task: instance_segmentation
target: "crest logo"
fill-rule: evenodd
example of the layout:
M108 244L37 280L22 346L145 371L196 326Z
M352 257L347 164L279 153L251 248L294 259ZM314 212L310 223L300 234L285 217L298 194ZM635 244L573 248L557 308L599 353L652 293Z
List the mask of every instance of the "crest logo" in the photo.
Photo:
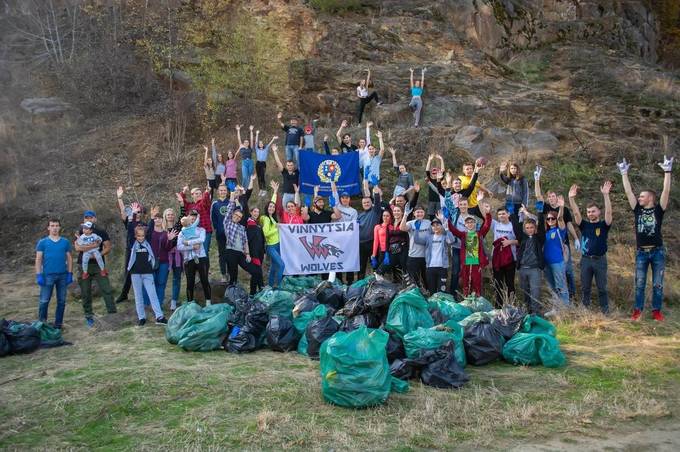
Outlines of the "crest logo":
M324 244L323 241L328 237L313 235L311 243L309 243L307 237L299 237L300 241L310 257L314 259L318 257L325 259L329 256L338 257L345 252L333 245L329 244Z
M317 175L321 182L325 183L336 182L338 181L342 173L340 166L336 161L332 160L323 160L319 165L317 169Z

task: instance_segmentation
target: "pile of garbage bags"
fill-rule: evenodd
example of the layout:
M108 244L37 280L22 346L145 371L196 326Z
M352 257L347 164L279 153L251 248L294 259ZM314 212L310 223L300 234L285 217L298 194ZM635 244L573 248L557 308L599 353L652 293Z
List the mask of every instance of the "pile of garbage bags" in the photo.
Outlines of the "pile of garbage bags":
M10 320L0 319L0 357L17 354L26 354L31 353L40 348L51 348L66 345L71 345L71 343L64 341L61 330L41 321L30 322L19 322Z
M510 306L496 311L486 298L471 295L459 302L449 294L437 293L426 299L419 288L412 286L405 289L391 282L375 280L372 275L347 287L313 277L285 278L280 289L266 288L251 298L241 286L229 286L225 292L223 303L203 308L194 303L181 305L170 318L166 330L167 341L189 351L207 351L221 348L231 353L247 353L266 348L279 352L295 352L320 362L323 398L329 402L344 407L367 407L385 403L392 391L401 392L408 390L408 380L415 379L433 387L452 389L459 388L470 380L465 370L466 365L481 366L500 360L519 365L563 366L565 362L553 325L541 317L526 314L522 309Z

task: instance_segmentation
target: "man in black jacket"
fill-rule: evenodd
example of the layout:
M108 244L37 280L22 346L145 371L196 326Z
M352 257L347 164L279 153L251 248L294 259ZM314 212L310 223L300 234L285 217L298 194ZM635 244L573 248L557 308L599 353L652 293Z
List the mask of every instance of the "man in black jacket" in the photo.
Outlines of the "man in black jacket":
M517 263L520 291L524 293L524 299L529 313L540 313L540 308L539 304L544 263L543 256L543 247L545 240L545 223L543 219L543 213L539 212L538 219L527 211L523 204L519 212L523 214L524 221L522 226L514 215L512 219L514 232L519 242L517 249Z

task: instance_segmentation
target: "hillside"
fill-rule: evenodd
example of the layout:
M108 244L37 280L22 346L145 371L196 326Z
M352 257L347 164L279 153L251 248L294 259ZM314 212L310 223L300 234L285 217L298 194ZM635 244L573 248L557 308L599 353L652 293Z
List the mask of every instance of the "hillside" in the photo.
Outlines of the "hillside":
M0 209L11 224L2 230L8 244L1 257L12 265L30 263L31 253L24 240L38 237L44 217L56 213L72 228L85 205L99 210L101 221L114 222L113 189L123 183L131 196L147 203L171 204L173 192L186 183L201 184L200 145L214 135L223 150L235 144L233 125L254 123L267 137L277 132L276 111L319 119L320 134L333 135L342 119L350 119L355 112L354 89L365 68L370 67L376 88L385 100L384 107L368 106L367 113L411 170L419 174L429 152L442 152L449 166L457 169L464 160L482 155L490 157L493 165L507 159L517 160L527 169L539 162L546 167L544 187L563 190L576 181L594 196L601 179L618 178L613 161L625 156L634 162L633 186L660 188L661 175L654 163L662 157L662 135L670 136L669 154L679 149L673 139L679 124L680 85L677 71L664 67L669 42L664 36L669 21L659 22L660 3L641 0L545 1L518 0L372 1L168 1L166 9L143 2L100 4L66 0L55 3L55 25L78 32L61 36L59 52L43 48L28 34L35 34L35 21L48 13L19 2L8 2L0 18L2 47L0 137L2 144ZM422 126L413 129L408 104L408 67L428 67ZM619 186L615 186L615 241L629 244L632 226ZM675 187L667 224L676 222L679 190ZM667 226L664 232L671 249L679 243L677 231ZM633 251L625 245L614 252L624 265ZM620 269L625 281L624 298L632 286L631 269ZM494 188L494 173L487 169L483 181ZM671 273L678 256L672 254Z

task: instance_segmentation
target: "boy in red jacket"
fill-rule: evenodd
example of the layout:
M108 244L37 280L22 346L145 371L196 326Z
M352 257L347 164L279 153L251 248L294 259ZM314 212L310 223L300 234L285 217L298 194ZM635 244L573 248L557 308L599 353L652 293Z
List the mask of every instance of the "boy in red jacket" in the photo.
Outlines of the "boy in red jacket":
M453 234L461 239L462 244L460 250L460 261L461 265L460 284L464 296L474 293L479 296L482 292L482 268L488 264L488 259L484 252L483 242L484 238L490 229L492 218L490 212L491 208L488 203L480 204L480 210L484 218L484 222L479 231L476 230L477 223L473 216L468 216L464 223L466 230L460 231L449 221L448 225L450 230Z

